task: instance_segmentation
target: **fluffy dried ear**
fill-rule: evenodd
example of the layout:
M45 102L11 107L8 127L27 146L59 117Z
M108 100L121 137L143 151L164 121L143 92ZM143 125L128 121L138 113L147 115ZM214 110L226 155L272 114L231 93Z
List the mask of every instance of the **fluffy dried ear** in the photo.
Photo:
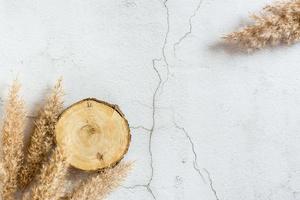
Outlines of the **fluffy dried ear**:
M131 137L128 123L124 115L116 105L112 105L108 103L94 99L89 98L74 104L65 110L61 115L55 128L57 144L63 147L67 153L69 163L76 168L84 170L94 170L112 167L121 160L128 149Z
M66 176L68 171L68 163L66 162L66 158L63 149L57 147L52 153L48 162L44 163L41 168L40 172L36 178L36 180L31 186L30 190L26 192L21 200L24 200L57 199L64 194L64 185L66 180Z
M24 158L23 149L23 143L26 112L25 114L24 102L19 95L20 86L19 81L15 80L12 85L8 99L5 108L5 113L4 120L2 126L1 136L2 148L2 154L3 154L1 159L2 163L1 170L1 174L2 172L6 175L1 177L3 185L1 192L2 199L9 200L15 199L15 194L17 190L17 175L21 167Z
M36 174L38 173L43 161L48 155L53 147L54 143L54 129L59 115L62 111L63 107L63 98L62 79L59 79L55 85L43 108L40 111L35 121L35 125L33 133L32 133L27 151L26 161L22 167L19 176L19 186L24 189L33 179Z
M247 26L239 31L230 34L224 37L223 36L224 40L230 43L236 44L243 49L247 51L251 51L261 49L268 46L273 46L281 44L291 44L300 41L300 2L292 0L288 2L277 3L273 5L265 7L261 13L262 14L252 16L254 23L253 25Z
M92 174L89 178L76 188L74 188L73 192L66 197L65 199L70 200L86 200L95 199L102 200L106 198L112 191L118 187L125 178L132 167L132 163L131 162L123 163L121 161L121 163L114 167L115 168L110 168L105 170L100 173L96 173Z

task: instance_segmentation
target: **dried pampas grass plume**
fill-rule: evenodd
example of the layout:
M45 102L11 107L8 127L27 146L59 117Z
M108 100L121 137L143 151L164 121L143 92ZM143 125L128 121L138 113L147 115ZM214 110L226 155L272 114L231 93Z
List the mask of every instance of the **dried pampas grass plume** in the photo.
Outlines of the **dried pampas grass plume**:
M24 106L24 101L20 98L19 94L20 86L21 86L17 80L15 80L12 85L8 99L5 108L5 114L3 123L2 128L1 138L2 144L2 163L2 170L5 175L1 180L3 181L3 186L1 194L3 200L11 200L15 199L15 193L17 190L17 175L22 165L23 157L24 159L23 150L23 143L25 123L26 116Z
M63 95L61 80L58 81L53 90L44 107L40 112L35 121L35 128L30 140L25 158L23 152L23 143L26 115L23 101L19 96L20 85L17 81L13 82L5 109L5 113L1 132L0 159L0 199L7 200L12 200L21 198L23 200L86 200L95 199L102 200L107 197L109 193L119 186L124 179L131 168L132 163L121 163L112 168L106 169L100 172L85 174L88 178L82 182L78 182L77 186L71 184L74 179L70 180L70 187L67 187L69 170L69 164L67 160L69 154L68 150L54 144L54 129L63 107L62 97ZM18 190L18 186L22 189L27 189L22 191Z
M273 46L281 44L292 44L300 40L300 0L293 0L286 2L280 2L273 5L266 6L261 13L262 14L251 16L254 20L254 24L246 27L241 30L237 32L234 32L224 37L225 41L236 44L243 49L249 52L250 51L261 49L267 46Z
M63 197L65 179L68 169L68 164L66 160L66 156L64 151L61 148L57 147L54 151L49 161L43 165L40 173L37 177L37 179L34 183L29 191L24 195L23 200L52 200L59 199L62 195Z
M68 197L64 199L73 200L89 200L93 199L102 200L108 196L114 189L116 189L125 178L132 167L132 163L121 163L119 164L113 168L104 170L104 171L94 175L94 176L89 178L84 182L77 188L75 188L73 192L69 197Z
M34 176L38 171L41 166L43 160L48 154L53 147L54 141L54 133L55 125L57 121L58 117L61 112L63 108L63 102L62 98L63 94L62 83L62 79L59 79L54 87L50 96L47 100L45 106L41 109L37 118L35 121L35 128L33 134L31 135L26 162L24 166L21 170L19 178L20 182L19 184L21 188L26 187L32 180Z

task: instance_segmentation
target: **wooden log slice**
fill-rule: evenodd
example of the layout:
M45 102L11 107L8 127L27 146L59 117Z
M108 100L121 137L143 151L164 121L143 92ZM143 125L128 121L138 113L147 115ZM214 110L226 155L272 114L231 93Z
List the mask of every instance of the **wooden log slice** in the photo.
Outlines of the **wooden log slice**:
M131 137L128 123L123 113L119 110L118 106L107 103L93 98L85 99L74 104L65 110L60 116L55 128L57 144L65 149L70 165L83 170L94 170L112 167L121 160L128 149Z

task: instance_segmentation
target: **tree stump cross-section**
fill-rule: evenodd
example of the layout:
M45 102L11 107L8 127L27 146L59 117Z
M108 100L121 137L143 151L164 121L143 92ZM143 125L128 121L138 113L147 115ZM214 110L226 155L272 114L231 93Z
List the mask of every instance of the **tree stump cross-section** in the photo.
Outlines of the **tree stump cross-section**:
M57 145L61 146L66 151L67 159L71 166L84 170L96 170L111 167L118 163L124 156L127 153L131 138L129 126L127 121L124 115L117 106L93 98L89 98L80 101L72 105L61 114L57 123L55 131Z

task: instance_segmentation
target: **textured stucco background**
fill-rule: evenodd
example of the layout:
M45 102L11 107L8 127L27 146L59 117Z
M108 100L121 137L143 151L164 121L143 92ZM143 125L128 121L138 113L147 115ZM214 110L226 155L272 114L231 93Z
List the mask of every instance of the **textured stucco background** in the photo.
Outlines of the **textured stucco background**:
M247 18L250 13L257 11L272 0L67 0L0 0L0 98L4 99L11 81L17 76L23 85L23 95L27 102L29 115L34 115L35 108L40 102L58 77L63 75L66 92L65 106L83 98L94 97L118 104L127 116L131 126L133 138L129 153L125 159L135 160L135 167L128 179L109 199L148 200L285 200L300 200L300 45L265 50L249 55L236 53L220 44L220 37L249 22Z

